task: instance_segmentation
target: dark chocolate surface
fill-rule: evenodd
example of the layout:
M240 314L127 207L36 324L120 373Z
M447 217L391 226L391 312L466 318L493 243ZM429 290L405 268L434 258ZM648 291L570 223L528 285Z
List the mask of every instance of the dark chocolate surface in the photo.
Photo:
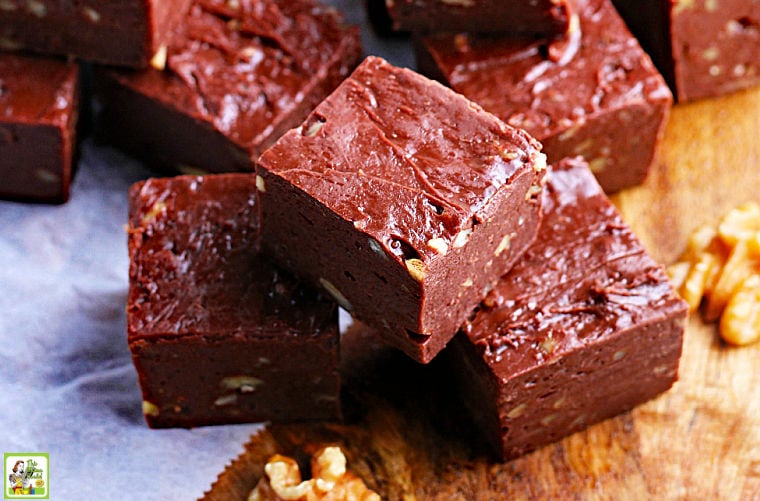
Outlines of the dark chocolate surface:
M666 78L678 100L685 101L720 95L757 85L760 81L760 2L744 0L703 0L672 3L661 0L613 0L613 2Z
M321 104L304 125L288 133L283 143L269 150L261 159L262 165L302 189L377 240L385 252L400 261L405 257L401 246L393 244L403 242L427 262L439 255L427 242L440 237L450 246L460 231L471 228L473 220L485 221L488 204L496 192L536 159L540 145L521 131L509 127L464 99L453 99L454 93L421 79L408 70L395 68L376 58L369 58L342 89Z
M518 373L532 368L548 360L597 342L619 330L633 326L640 322L683 313L683 303L674 292L661 266L651 259L636 237L585 170L585 166L579 162L551 170L544 200L544 221L535 242L485 299L480 310L466 326L470 339L483 349L484 357L495 372Z
M181 168L181 163L204 171L252 170L250 156L256 157L283 132L296 124L353 69L361 53L358 30L344 26L340 13L313 0L242 0L235 2L216 0L196 0L168 43L166 62L163 72L153 69L139 73L111 72L108 76L119 90L104 93L111 109L108 118L121 126L114 127L118 142L126 143L131 151L144 152L148 150L153 162ZM146 114L154 119L148 121L177 130L177 137L169 138L156 126L144 126L141 120ZM206 151L196 145L200 140L210 144Z
M465 363L465 391L477 397L468 404L506 457L513 457L640 403L669 387L676 378L686 306L671 288L663 268L651 259L596 183L584 162L569 159L551 170L544 198L544 219L536 241L484 300L453 345L458 364Z
M309 331L316 327L328 328L334 319L334 305L309 288L300 286L290 275L278 269L258 251L258 213L254 175L227 174L208 177L181 176L175 179L154 179L133 187L130 196L132 203L129 231L133 259L130 265L131 277L129 331L132 338L159 336L178 336L203 332L227 335L243 330L254 330L262 335Z
M465 31L477 33L509 33L513 35L527 36L536 35L551 36L565 34L568 30L571 18L575 10L575 0L535 0L530 2L501 0L386 0L386 7L396 30L423 32Z
M258 253L258 223L255 175L228 174L215 176L154 179L135 185L130 192L129 248L130 252L130 286L128 300L128 339L146 403L146 417L151 426L183 426L267 420L335 419L339 414L339 402L337 307L317 292L302 285Z
M443 81L513 126L524 128L542 142L551 164L567 156L585 155L606 191L610 192L640 182L647 172L660 138L672 97L665 82L615 11L609 0L588 0L579 11L579 33L559 47L556 41L517 41L501 37L477 37L465 34L428 36L419 45L419 64L423 72Z
M499 276L533 238L538 216L538 201L543 175L543 156L539 152L540 145L524 132L508 126L469 101L438 84L405 69L397 68L378 58L370 57L328 98L322 102L302 126L289 132L259 159L263 184L263 243L280 260L316 282L329 282L326 287L344 298L344 306L377 328L433 335L436 353L456 330L494 277ZM320 228L318 236L305 232L311 225Z
M67 55L99 63L137 68L146 67L171 30L187 9L191 0L143 0L126 2L118 0L57 1L49 0L4 0L0 5L0 46L5 49L25 49L45 54Z
M76 145L76 127L79 110L79 70L76 64L52 59L46 59L0 52L0 180L0 197L22 200L50 202L63 202L68 199L74 153Z

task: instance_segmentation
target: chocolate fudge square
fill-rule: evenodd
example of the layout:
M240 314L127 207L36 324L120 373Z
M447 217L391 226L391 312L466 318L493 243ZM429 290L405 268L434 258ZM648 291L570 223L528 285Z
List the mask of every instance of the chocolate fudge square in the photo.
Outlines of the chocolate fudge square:
M259 158L257 169L263 214L262 245L278 262L328 291L343 307L364 322L382 331L389 342L420 362L428 362L443 348L498 277L505 273L535 237L540 217L540 198L546 163L538 142L523 131L512 128L455 92L410 70L398 68L377 57L368 57L334 93L319 105L302 126L288 132Z
M567 159L551 170L544 194L544 219L537 239L511 271L492 290L447 349L446 356L458 378L463 401L493 447L503 459L511 459L633 407L668 389L676 381L687 307L670 286L664 268L653 261L601 190L583 161Z
M164 65L141 72L111 71L99 73L101 93L105 108L100 121L105 131L102 136L153 166L186 173L253 171L252 157L256 157L283 133L303 121L310 111L342 81L359 62L361 50L358 30L344 25L341 15L334 9L310 0L195 0L180 26L172 35L167 48Z
M725 94L760 84L760 2L747 0L705 0L672 2L667 0L613 0L614 4L667 80L677 100L681 102Z
M575 40L567 41L557 57L552 58L557 42L547 41L518 41L501 37L477 37L463 34L430 36L418 43L418 59L421 72L439 79L512 125L523 128L541 141L550 164L580 154L586 158L605 191L611 193L640 183L646 176L654 159L672 103L672 96L664 80L617 13L609 0L586 0L579 12L579 30Z
M336 304L309 287L303 286L258 253L258 208L254 174L221 174L202 177L185 176L146 180L131 187L129 226L130 283L127 310L128 342L143 394L143 411L150 427L185 427L243 422L333 419L340 417L339 398L339 337Z
M427 32L466 31L477 33L508 33L514 36L552 36L563 35L568 32L576 7L576 0L534 0L529 2L522 0L385 0L385 5L394 29L404 31Z
M71 56L98 63L137 68L145 68L164 43L170 31L179 22L191 0L89 0L71 1L49 0L0 0L0 47L7 49L25 49L39 53Z
M23 201L58 203L68 201L76 146L76 133L79 110L80 88L80 75L78 66L74 63L50 59L6 53L0 53L0 198Z

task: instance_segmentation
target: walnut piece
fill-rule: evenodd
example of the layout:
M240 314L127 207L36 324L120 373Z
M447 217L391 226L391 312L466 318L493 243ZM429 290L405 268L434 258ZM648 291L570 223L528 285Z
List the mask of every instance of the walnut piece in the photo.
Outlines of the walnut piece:
M679 261L669 267L669 275L676 289L689 305L690 312L697 311L702 305L702 317L709 322L720 320L719 333L727 343L737 345L751 344L760 338L760 204L746 203L726 213L717 226L704 226L695 230L689 238L684 252Z
M363 481L346 470L346 457L338 446L330 446L320 449L311 459L312 479L303 480L298 464L291 458L278 454L271 457L265 465L265 475L251 492L247 501L380 501L380 496L366 487Z

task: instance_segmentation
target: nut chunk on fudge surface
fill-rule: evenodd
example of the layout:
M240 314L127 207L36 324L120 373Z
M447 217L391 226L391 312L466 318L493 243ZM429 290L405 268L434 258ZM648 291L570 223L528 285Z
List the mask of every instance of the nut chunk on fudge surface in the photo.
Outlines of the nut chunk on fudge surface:
M106 71L99 73L100 93L105 104L101 121L106 130L102 135L109 141L155 166L182 173L252 171L254 159L286 131L302 122L311 110L340 83L359 63L361 50L358 28L345 26L339 12L314 0L194 0L181 25L173 32L163 61L154 61L155 67L142 72Z
M685 303L675 294L662 267L653 261L598 186L584 161L567 159L550 171L543 204L544 218L535 242L485 299L446 351L447 361L453 364L465 404L496 450L505 460L515 457L640 404L670 387L677 377L686 309Z
M130 221L129 225L130 283L127 312L129 345L143 395L143 411L150 427L192 426L268 420L279 421L339 418L339 400L337 305L313 289L301 285L258 253L258 220L254 174L221 174L202 177L185 176L148 180L134 185L130 191Z
M263 215L262 244L283 265L325 288L347 311L383 332L384 338L420 362L428 362L451 338L498 277L507 271L534 238L540 219L540 197L545 171L545 160L538 143L524 132L510 127L456 93L409 70L395 67L380 58L368 57L334 93L321 103L302 126L290 131L260 157L257 168Z
M442 81L510 124L526 130L542 143L549 163L580 155L586 158L605 191L610 193L641 183L648 173L661 140L672 103L672 96L665 81L608 0L585 0L579 10L579 29L571 40L560 43L549 40L516 40L503 37L489 37L460 34L432 35L417 43L419 67L423 73Z
M76 132L79 109L79 70L75 63L8 53L0 53L0 198L28 201L59 203L68 200L76 146Z

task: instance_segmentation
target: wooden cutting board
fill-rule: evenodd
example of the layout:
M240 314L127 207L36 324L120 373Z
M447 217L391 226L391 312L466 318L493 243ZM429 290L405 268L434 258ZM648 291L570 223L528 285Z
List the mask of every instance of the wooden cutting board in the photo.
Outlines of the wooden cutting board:
M422 368L376 345L362 351L347 347L347 421L344 425L325 424L272 426L252 437L243 454L228 465L202 500L244 500L261 475L264 462L274 452L290 454L302 461L324 443L339 443L347 453L350 468L386 499L418 500L565 499L693 499L760 500L760 343L744 348L729 347L720 341L714 327L693 316L687 325L679 380L670 391L637 408L514 461L502 463L490 459L459 415L457 402L451 402L435 366ZM678 257L691 230L702 224L716 222L725 211L747 200L760 201L760 87L750 91L674 107L657 164L645 184L614 196L613 201L656 259L668 264ZM361 339L371 335L358 324L350 334Z

